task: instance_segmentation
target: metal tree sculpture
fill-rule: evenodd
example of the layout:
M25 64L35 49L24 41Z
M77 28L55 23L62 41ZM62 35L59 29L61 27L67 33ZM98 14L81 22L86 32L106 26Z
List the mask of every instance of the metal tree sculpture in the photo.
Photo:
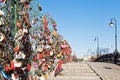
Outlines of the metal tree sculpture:
M61 65L62 65L62 61L66 58L69 60L70 60L71 54L71 48L67 41L62 39L61 35L59 35L56 27L57 27L55 20L48 14L42 14L42 7L39 5L38 0L0 0L0 47L0 65L2 65L2 67L0 67L1 72L3 77L9 80L10 79L14 80L18 79L19 80L25 80L30 79L34 80L36 79L40 79L47 74L51 72L55 72L54 75L56 76L62 69L63 68L58 66ZM2 68L3 66L3 70ZM57 74L56 72L57 70Z

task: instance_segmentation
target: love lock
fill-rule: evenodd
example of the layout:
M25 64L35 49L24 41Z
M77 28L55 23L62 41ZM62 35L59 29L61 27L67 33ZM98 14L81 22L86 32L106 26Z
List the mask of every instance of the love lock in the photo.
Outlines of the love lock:
M58 36L57 30L56 32L55 29L52 33L53 37L57 38Z
M18 52L19 50L19 46L15 47L14 50L13 48L14 52Z
M0 26L3 26L4 25L4 21L2 17L0 17Z
M44 23L48 23L48 22L45 16L42 17L42 22Z
M4 13L1 9L0 12L0 17L4 16Z
M0 32L0 42L2 42L5 38L4 34Z
M42 52L43 50L44 49L40 47L36 50L39 52Z
M53 56L54 52L52 49L50 52L50 56Z
M12 73L11 76L12 80L20 80L19 75L17 71L14 71L13 75Z
M26 26L24 29L23 27L23 33L25 33L23 34L28 33L28 30Z
M15 59L14 64L15 68L20 68L22 66L22 62L19 61L19 59Z
M48 29L44 30L44 34L48 34L46 35L50 36L50 31L51 30Z
M0 26L3 26L4 24L4 18L3 20L4 13L1 9L0 11Z
M25 59L26 55L22 52L24 51L19 51L19 52L14 54L14 58L17 59Z
M18 0L21 2L19 3L31 2L33 0Z
M15 35L14 40L17 41L22 40L23 32L21 29L19 30L18 31Z
M19 29L22 25L21 21L18 20L16 24L18 28L19 26Z

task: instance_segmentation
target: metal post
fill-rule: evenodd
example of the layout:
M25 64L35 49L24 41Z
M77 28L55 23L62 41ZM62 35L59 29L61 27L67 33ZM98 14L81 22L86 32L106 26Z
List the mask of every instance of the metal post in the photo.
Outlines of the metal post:
M114 57L114 61L115 65L117 62L117 58L119 51L118 53L117 46L117 23L116 18L112 18L110 19L111 21L109 25L112 27L114 24L115 27L115 46ZM114 19L114 23L113 22Z
M117 51L117 30L116 19L114 19L115 21L115 51Z
M18 1L14 0L14 36L16 34L17 30L17 25L16 27L17 19L17 2ZM16 42L15 45L16 47Z
M97 43L98 55L99 56L100 56L99 49L99 39L98 37Z
M96 35L95 40L96 41L97 39L97 56L98 58L100 56L99 51L99 39Z

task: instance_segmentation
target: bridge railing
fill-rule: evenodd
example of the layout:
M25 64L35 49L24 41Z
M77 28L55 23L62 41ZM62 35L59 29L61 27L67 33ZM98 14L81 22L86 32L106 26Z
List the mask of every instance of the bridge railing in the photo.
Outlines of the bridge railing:
M108 53L110 54L107 54L100 56L96 59L95 58L94 62L101 62L114 63L120 65L120 54L116 54L116 55L112 53Z

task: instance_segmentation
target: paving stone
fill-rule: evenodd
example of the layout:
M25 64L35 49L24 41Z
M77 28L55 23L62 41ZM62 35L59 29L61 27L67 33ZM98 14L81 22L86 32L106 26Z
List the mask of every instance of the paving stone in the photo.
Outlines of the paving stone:
M64 69L62 73L61 74L63 75L59 75L56 77L49 77L49 79L47 80L100 80L100 79L96 74L90 67L91 66L87 66L89 65L85 63L66 63L68 64L63 64L63 69Z
M100 62L102 63L98 62L100 63L96 62L92 62L94 63L88 63L100 76L103 80L120 80L120 66L114 64L108 63L104 63Z

